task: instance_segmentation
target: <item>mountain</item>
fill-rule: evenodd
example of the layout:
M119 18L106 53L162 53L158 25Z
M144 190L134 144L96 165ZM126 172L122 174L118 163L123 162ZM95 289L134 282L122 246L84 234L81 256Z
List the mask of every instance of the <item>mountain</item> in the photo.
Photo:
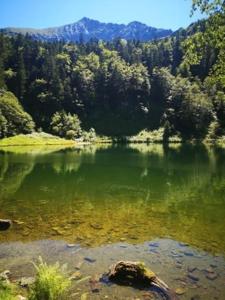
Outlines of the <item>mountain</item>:
M137 21L132 22L127 25L121 24L106 23L102 23L98 21L87 18L84 18L79 21L68 25L57 27L42 29L20 28L5 28L0 30L2 32L9 35L22 34L27 34L37 40L46 41L58 41L62 40L68 42L74 42L82 40L84 41L88 41L91 39L95 39L107 41L111 41L117 38L122 38L128 40L134 40L147 41L155 39L159 39L168 36L172 35L172 30L154 28Z

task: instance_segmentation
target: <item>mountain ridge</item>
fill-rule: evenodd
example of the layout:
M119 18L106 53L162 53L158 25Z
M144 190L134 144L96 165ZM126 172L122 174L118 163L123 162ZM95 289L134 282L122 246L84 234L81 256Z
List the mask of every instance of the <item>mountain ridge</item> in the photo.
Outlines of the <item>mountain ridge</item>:
M0 29L0 32L9 35L23 34L23 35L27 34L33 38L38 40L47 41L57 41L76 42L81 40L86 42L92 39L102 40L107 41L111 41L117 38L122 38L128 40L150 41L151 40L163 38L171 35L173 32L172 30L152 27L138 21L133 21L127 24L106 23L84 17L80 20L76 22L57 27L51 27L42 29L9 27Z

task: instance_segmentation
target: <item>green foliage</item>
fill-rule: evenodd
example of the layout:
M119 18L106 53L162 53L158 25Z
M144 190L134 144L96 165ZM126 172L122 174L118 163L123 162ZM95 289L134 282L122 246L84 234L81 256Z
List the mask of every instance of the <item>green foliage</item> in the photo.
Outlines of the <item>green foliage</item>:
M86 131L82 132L82 135L83 141L88 142L94 142L96 139L97 138L96 133L94 128L92 128L88 131Z
M77 115L68 113L68 114L64 111L60 111L62 112L57 112L52 116L51 125L51 129L53 133L61 137L64 137L68 139L73 139L77 138L81 136L81 132L80 121Z
M220 12L225 9L224 4L224 0L192 0L192 13L199 8L203 13L211 14L213 13Z
M192 83L186 79L180 78L176 78L173 83L168 100L168 106L164 117L170 126L170 132L172 128L176 132L180 133L184 139L200 139L204 138L207 133L209 125L212 120L212 109L213 107L211 102L207 95L201 91L199 87L196 83Z
M186 40L183 43L184 50L185 54L185 62L191 65L199 65L207 71L204 77L210 76L211 85L215 85L219 88L225 89L225 6L223 0L193 0L193 12L197 9L199 9L210 16L205 22L206 26L204 31L198 32L191 36Z
M165 125L166 136L177 132L185 138L196 138L204 136L210 124L212 114L216 119L218 126L218 134L225 131L223 96L225 92L225 35L224 1L196 0L193 3L193 11L198 8L209 14L209 18L190 25L186 30L180 29L170 37L154 41L141 43L136 41L127 41L119 39L112 42L92 41L87 43L67 44L62 42L46 43L34 41L30 38L20 35L9 38L0 34L0 86L4 86L18 97L22 105L32 117L37 127L69 139L79 138L83 132L83 140L89 140L88 128L95 128L97 135L109 136L116 139L135 135L144 130L156 130ZM7 136L8 119L1 111L0 116L0 136ZM181 86L187 84L182 93L180 92ZM15 128L13 134L22 132L20 127L15 133ZM204 131L201 124L206 119ZM82 124L82 133L80 126L79 119ZM173 97L173 101L169 101L169 97ZM175 112L179 115L175 118ZM190 121L195 123L191 126Z
M0 93L0 138L11 136L21 133L29 133L33 131L34 127L34 123L32 120L31 116L25 112L17 99L12 93L1 90Z
M15 288L12 285L5 280L0 279L0 299L5 300L16 300L15 291L14 292Z
M65 266L62 267L57 263L53 265L48 265L43 262L41 258L39 258L39 265L34 265L36 269L37 273L35 282L31 289L30 294L28 298L30 300L54 300L65 299L65 294L67 290L70 286L70 280L66 278L65 271Z

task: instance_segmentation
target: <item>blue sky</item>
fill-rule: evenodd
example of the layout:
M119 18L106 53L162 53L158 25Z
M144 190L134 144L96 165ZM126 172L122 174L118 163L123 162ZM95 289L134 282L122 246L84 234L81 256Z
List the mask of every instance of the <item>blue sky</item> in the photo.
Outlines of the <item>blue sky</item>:
M126 24L132 21L139 21L155 27L176 29L187 26L192 22L200 18L200 13L196 13L194 17L190 19L191 0L0 0L0 28L9 26L14 27L25 27L40 28L51 27L68 24L77 21L83 17L87 17L105 22L124 23Z

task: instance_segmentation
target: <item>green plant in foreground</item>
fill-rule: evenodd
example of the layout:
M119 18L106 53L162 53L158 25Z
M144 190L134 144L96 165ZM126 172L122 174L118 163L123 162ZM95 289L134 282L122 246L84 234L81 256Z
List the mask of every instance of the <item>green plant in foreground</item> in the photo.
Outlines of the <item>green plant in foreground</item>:
M0 279L0 299L5 300L14 300L17 298L14 295L13 287L8 283Z
M31 300L53 300L64 299L66 291L70 285L70 279L66 278L65 271L65 266L60 267L59 263L52 265L48 265L39 257L39 265L34 264L37 271L36 280L34 284L31 288L28 299Z

